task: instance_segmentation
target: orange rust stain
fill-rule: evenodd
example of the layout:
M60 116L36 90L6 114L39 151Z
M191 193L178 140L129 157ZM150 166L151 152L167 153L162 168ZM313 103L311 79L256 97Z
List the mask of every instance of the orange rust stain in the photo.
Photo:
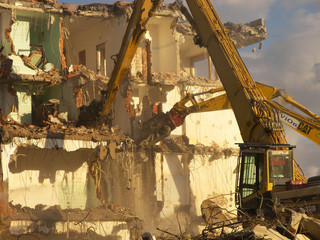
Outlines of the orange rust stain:
M76 100L77 108L79 108L83 106L82 90L82 86L75 89Z
M97 167L96 167L98 160L97 158L95 161L91 163L91 165L89 169L89 171L94 180L96 184L96 193L97 197L101 202L101 203L105 205L106 203L105 199L104 198L102 193L101 186L96 180L98 179L97 172L96 173Z
M71 78L81 73L81 72L86 70L86 67L83 65L72 65L73 71L68 72L68 74L67 78Z
M63 53L64 46L63 41L63 32L62 19L60 19L60 34L59 45L61 57L61 64L62 70L66 69L67 67L66 63L66 59Z
M135 118L135 112L134 105L131 103L132 93L131 91L127 91L127 97L125 99L125 105L126 109L130 116L130 120L136 119Z
M5 30L5 37L11 44L11 49L12 53L16 55L15 48L13 41L10 34L12 30L12 25L16 22L12 20L9 27Z

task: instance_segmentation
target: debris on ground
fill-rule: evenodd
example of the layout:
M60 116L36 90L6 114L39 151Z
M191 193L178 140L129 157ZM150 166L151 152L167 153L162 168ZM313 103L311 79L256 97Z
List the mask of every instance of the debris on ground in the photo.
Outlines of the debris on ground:
M136 239L141 234L142 226L142 221L129 210L117 205L108 205L97 207L93 207L87 210L75 209L63 209L57 205L53 206L37 205L33 208L9 204L9 208L10 214L6 215L1 222L2 231L0 231L0 239L43 239L42 236L47 235L56 236L56 239L67 239L65 231L67 231L67 236L75 235L79 237L75 239L107 239L99 234L99 226L95 225L91 227L92 223L100 223L100 225L106 222L113 222L118 224L118 230L114 228L114 231L119 231L122 229L127 229L131 232L131 236ZM67 229L60 229L63 225L67 226ZM24 227L17 228L19 224Z
M240 218L235 218L231 216L231 220L227 220L220 222L213 223L206 220L207 226L203 231L202 234L192 239L201 240L243 240L266 239L278 240L291 239L289 240L298 239L300 240L305 239L309 239L316 240L320 239L320 220L314 217L308 216L302 209L302 212L298 212L288 208L282 208L275 209L276 218L269 218L266 216L250 216L245 214ZM224 208L217 212L217 206L214 204L206 208L205 219L209 220L207 216L211 216L219 214L225 214ZM205 203L207 206L209 203Z

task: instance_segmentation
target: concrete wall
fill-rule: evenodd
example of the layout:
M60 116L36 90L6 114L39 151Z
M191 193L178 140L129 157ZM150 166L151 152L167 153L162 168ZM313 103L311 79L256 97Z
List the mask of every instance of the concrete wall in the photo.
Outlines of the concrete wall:
M153 116L152 115L151 104L162 103L163 112L169 111L173 107L175 103L181 100L186 91L192 93L197 93L206 91L214 87L203 87L195 85L195 83L190 82L189 86L178 85L174 86L162 85L162 89L157 86L149 86L145 84L131 85L132 93L131 101L133 104L135 110L136 116L133 120L130 120L130 116L127 109L125 109L125 101L126 95L123 95L129 87L127 86L122 86L120 93L116 98L114 110L115 114L114 125L118 125L125 133L134 138L139 135L138 133L140 130L138 124L139 121L145 121ZM227 148L236 148L235 143L240 143L242 140L234 114L232 110L223 110L221 111L215 111L199 113L194 113L187 116L184 125L171 132L172 135L186 135L189 139L191 144L202 144L206 146L211 146ZM206 97L212 97L209 95L205 96Z
M157 216L159 215L157 205L155 198L155 176L154 163L152 154L144 153L142 152L132 153L126 151L122 153L118 153L115 159L108 157L105 160L101 161L101 168L104 173L101 179L101 190L106 204L119 205L132 210L138 217L144 221L144 227L145 231L154 230L157 223Z
M183 74L192 75L193 71L193 65L192 63L193 59L199 58L204 56L208 53L207 52L206 48L201 48L198 46L194 44L193 37L188 35L189 36L184 36L184 41L180 41L179 47L179 51L181 68L181 73ZM208 66L203 66L206 67Z
M72 121L76 121L78 118L79 114L79 110L77 107L76 96L75 92L75 88L80 86L78 85L80 85L77 80L74 80L70 79L69 81L65 82L62 86L62 99L59 110L63 112L68 112L68 119Z
M32 103L31 94L27 92L23 91L17 91L18 105L18 113L21 119L21 122L24 123L32 124Z
M1 29L0 31L1 37L1 43L4 48L2 51L3 54L6 55L10 53L11 53L11 45L9 41L5 38L5 34L6 30L10 25L10 22L12 17L11 10L0 9L1 19L0 25Z
M101 90L106 89L107 83L106 79L102 78L96 79L98 78L90 78L91 74L87 74L86 76L76 76L65 81L63 84L55 89L51 89L51 93L61 93L61 103L59 106L59 112L68 112L68 120L77 122L80 112L80 106L89 106L94 100L101 101ZM77 89L80 93L79 97L78 94ZM47 91L46 93L47 97L49 95ZM81 98L78 103L78 97ZM62 92L58 92L59 89Z
M200 205L204 200L226 193L224 204L231 210L235 210L234 196L237 160L237 147L234 143L243 142L232 110L225 110L212 112L191 114L187 117L183 126L175 129L170 135L184 135L188 137L191 144L198 144L204 146L210 146L217 152L195 155L188 153L156 153L155 157L148 161L154 161L155 181L154 191L157 204L157 211L151 214L148 210L148 215L140 215L148 224L148 232L157 227L179 234L178 220L183 228L196 234L200 232L204 223L201 219ZM115 116L114 123L127 134L135 136L144 129L139 129L138 124L139 119L144 121L152 116L151 104L162 103L163 111L169 111L177 101L181 99L186 90L193 93L204 92L212 87L201 87L189 81L190 85L162 86L161 88L144 84L131 85L132 95L131 101L136 112L136 118L131 121L129 112L124 109L126 100L122 94L118 95L115 106ZM151 215L156 218L158 212L160 220L155 223L148 219ZM147 183L144 179L140 178L142 185ZM135 209L141 205L136 203ZM115 169L111 166L106 169ZM153 196L149 191L148 196Z
M214 155L207 154L195 155L188 153L178 154L180 153L158 153L155 158L156 180L156 193L158 206L162 206L160 213L160 219L157 227L161 229L166 229L170 232L179 233L179 223L183 232L186 231L196 234L202 231L204 224L201 220L201 211L200 207L202 202L209 198L214 198L220 195L224 195L225 200L222 206L231 211L235 211L235 205L234 196L236 175L235 170L237 166L237 156L220 156L217 160Z
M81 24L84 20L80 17L73 17L72 24L65 20L65 27L71 32L69 39L66 39L65 45L67 50L67 54L68 64L79 64L78 53L84 49L86 52L86 58L87 68L96 71L96 47L98 44L105 43L106 54L107 76L111 75L114 65L114 63L110 56L118 54L121 46L123 36L125 32L127 24L126 18L124 16L105 20L97 20L91 23L90 27L86 28ZM161 22L154 18L153 17L148 25L148 35L146 38L152 41L152 68L153 72L177 72L179 53L175 39L171 30L168 31L173 20L173 18L161 18ZM142 41L133 60L133 67L132 72L135 77L137 72L142 70L141 61L142 49L144 46Z
M16 107L18 105L18 101L17 97L8 91L9 87L9 85L7 84L0 84L0 109L1 109L3 114L6 115L7 115L11 112L13 103Z
M92 192L88 187L88 163L94 156L94 148L99 144L91 142L70 140L52 139L38 139L28 140L24 138L14 138L10 144L2 145L1 161L3 172L3 181L8 183L8 201L14 204L20 204L23 206L34 207L38 204L42 204L51 206L55 205L59 205L63 208L77 208L84 209L89 205L93 205L88 200L88 192Z
M57 16L46 14L42 18L37 20L35 17L31 22L32 23L37 22L37 25L31 24L30 29L30 40L31 44L38 45L43 45L46 57L49 63L52 63L57 69L61 69L61 60L59 44L60 34L60 18L57 14Z
M30 23L27 21L18 20L12 25L12 29L10 35L12 39L15 50L18 55L24 55L28 56L30 52Z
M171 18L161 18L161 21L156 20L152 21L151 19L148 29L150 33L152 40L152 64L153 62L152 68L153 72L172 72L177 73L178 69L178 62L179 54L176 41L175 41L172 30L170 29L173 19Z

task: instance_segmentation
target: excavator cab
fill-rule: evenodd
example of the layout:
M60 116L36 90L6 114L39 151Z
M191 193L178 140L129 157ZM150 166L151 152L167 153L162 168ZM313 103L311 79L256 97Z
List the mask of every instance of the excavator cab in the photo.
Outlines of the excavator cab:
M243 143L239 144L240 150L239 163L240 169L237 188L240 195L238 205L240 209L248 213L257 214L257 210L266 209L274 205L271 200L271 191L280 191L285 190L286 183L293 180L293 149L295 146L284 144L278 145L266 144Z

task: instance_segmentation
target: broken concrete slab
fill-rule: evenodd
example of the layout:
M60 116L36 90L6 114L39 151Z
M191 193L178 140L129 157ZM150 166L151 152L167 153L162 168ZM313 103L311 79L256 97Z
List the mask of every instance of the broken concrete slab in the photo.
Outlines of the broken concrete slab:
M300 225L302 219L308 216L304 215L306 214L295 212L296 211L292 211L292 213L290 219L288 223L288 228L291 232L295 234L296 233L298 232L298 229Z
M225 23L224 25L226 28L236 48L242 48L262 41L266 39L267 38L267 34L266 27L264 21L264 19L258 19L251 22L244 24L237 24L229 22ZM195 33L190 24L186 23L177 23L176 26L177 31L185 35L195 35Z
M229 224L235 222L237 217L236 213L231 214L233 213L227 211L227 206L228 200L224 198L226 197L220 196L218 196L215 198L208 199L202 202L201 207L202 217L208 226L209 225L222 224L220 225Z
M170 72L171 73L154 73L153 76L151 83L155 85L155 86L160 84L163 85L174 86L179 84L184 85L190 86L190 85L206 87L210 87L217 88L222 86L221 82L219 81L213 81L203 77L197 77L189 75L187 76L182 76L178 74Z
M264 239L281 240L288 240L290 239L285 237L275 230L271 229L261 225L256 225L253 230L254 233L256 238L259 239Z
M11 2L12 1L2 1L0 4L0 8L6 9L23 10L27 11L45 13L43 12L52 13L61 13L64 11L61 9L59 9L59 4L57 9L54 5L55 3L52 2L55 0L50 0L48 1L20 1L19 3L15 3L15 1Z
M0 125L0 131L3 137L0 142L3 144L11 143L14 138L43 139L50 138L57 139L91 141L93 142L114 140L118 142L127 141L128 137L124 135L120 130L116 130L113 132L107 127L103 127L99 129L94 128L76 127L71 124L67 125L50 124L45 127L41 127L33 125L26 124L22 124L10 122L5 123Z
M296 237L297 240L313 240L311 239L306 236L302 234L297 234Z
M320 221L319 219L311 218L313 217L304 216L301 221L301 225L302 231L306 233L306 235L310 236L312 240L319 240L320 238Z
M236 47L237 48L241 48L260 42L261 44L261 41L266 39L267 37L266 27L264 21L265 20L261 18L245 24L236 24L229 22L225 23L225 27L227 28L229 35L231 38Z

